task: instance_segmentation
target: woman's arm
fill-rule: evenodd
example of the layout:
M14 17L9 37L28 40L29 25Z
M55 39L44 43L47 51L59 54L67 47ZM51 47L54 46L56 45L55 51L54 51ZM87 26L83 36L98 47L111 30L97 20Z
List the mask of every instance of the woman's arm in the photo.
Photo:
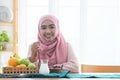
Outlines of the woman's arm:
M63 63L63 70L71 70L71 72L79 72L79 64L74 52L73 51L72 47L68 42L68 59L66 60L69 60L65 63Z
M62 64L56 64L53 66L59 66L57 67L62 66L62 70L70 70L72 72L77 72L78 74L79 70L79 65L78 61L76 57L70 44L68 42L68 55L67 62Z

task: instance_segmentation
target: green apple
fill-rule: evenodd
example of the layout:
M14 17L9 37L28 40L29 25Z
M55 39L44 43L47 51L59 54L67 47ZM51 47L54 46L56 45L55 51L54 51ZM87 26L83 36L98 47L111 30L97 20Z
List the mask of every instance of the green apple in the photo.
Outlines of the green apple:
M37 66L33 63L29 63L28 66L30 68L35 68Z
M18 62L19 66L21 64L26 64L24 65L28 66L30 62L29 61L27 58L22 58L24 59L20 59Z

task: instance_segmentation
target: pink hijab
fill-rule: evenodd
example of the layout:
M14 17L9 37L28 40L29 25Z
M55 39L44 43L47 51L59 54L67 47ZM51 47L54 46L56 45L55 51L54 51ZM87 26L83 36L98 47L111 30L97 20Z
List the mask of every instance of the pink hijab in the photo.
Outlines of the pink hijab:
M38 51L38 56L39 60L42 59L48 59L49 60L48 65L51 66L55 64L61 64L67 61L67 44L59 30L59 24L58 20L55 16L51 15L44 15L46 16L42 16L39 22L38 29L38 39L41 43L39 53ZM56 40L50 41L52 42L47 42L47 41L43 39L40 33L40 29L42 28L40 28L44 20L45 21L46 20L50 20L55 24L56 28L56 35L57 35L55 39Z

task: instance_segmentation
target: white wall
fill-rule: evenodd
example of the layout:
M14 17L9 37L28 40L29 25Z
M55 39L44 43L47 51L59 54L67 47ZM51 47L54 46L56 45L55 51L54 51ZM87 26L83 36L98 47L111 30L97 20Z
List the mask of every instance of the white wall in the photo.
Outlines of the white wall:
M118 0L80 0L82 1L84 5L81 5L81 18L81 50L82 63L91 64L108 65L120 65L120 31L120 22L119 24L120 18L120 1ZM82 16L83 13L83 18Z
M0 6L5 6L11 9L13 9L12 3L13 5L13 0L0 0Z

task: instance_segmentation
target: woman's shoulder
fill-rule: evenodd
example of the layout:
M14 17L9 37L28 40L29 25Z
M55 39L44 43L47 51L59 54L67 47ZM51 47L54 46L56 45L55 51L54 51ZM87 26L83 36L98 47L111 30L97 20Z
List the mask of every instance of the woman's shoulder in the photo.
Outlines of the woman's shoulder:
M67 47L72 47L71 43L67 42Z
M67 42L67 46L68 52L73 52L73 49L71 43Z

